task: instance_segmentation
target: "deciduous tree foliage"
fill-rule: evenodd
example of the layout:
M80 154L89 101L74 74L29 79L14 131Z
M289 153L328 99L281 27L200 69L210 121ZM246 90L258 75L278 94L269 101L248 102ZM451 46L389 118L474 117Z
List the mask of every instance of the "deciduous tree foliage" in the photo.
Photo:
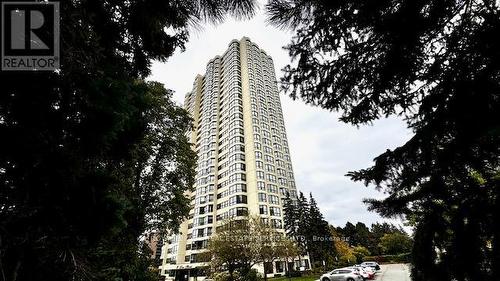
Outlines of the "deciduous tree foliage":
M379 243L381 238L386 234L397 234L395 233L407 235L407 233L402 229L395 226L395 225L384 222L385 223L375 223L371 225L370 232L370 238L369 245L364 246L369 249L372 255L380 255L384 254L379 247Z
M364 248L372 255L379 255L390 254L382 248L382 245L389 245L387 244L383 244L381 238L387 235L390 237L397 237L402 241L409 242L405 245L412 245L412 238L402 229L392 224L386 223L376 223L372 224L370 230L363 222L357 222L355 225L348 221L343 228L330 226L332 234L333 232L336 238L342 238L348 241L348 246L359 249ZM407 246L400 248L396 251L392 251L392 254L404 254L409 253L409 248Z
M150 59L165 61L178 48L182 49L188 37L188 26L205 21L220 22L226 15L245 16L253 14L253 0L205 1L148 1L84 0L61 2L61 69L55 72L0 72L0 240L0 280L150 280L155 277L148 269L147 255L140 251L138 238L144 231L168 227L174 229L188 212L188 200L183 193L193 185L195 156L185 135L190 128L190 119L185 111L170 101L171 93L160 84L142 80L150 73Z
M334 243L335 248L337 253L336 260L337 263L343 265L352 265L356 260L357 259L352 248L351 248L347 242L340 240L336 240Z
M218 228L214 236L210 238L208 250L211 257L211 267L214 272L219 272L228 271L230 281L235 280L235 273L237 272L243 275L249 272L252 266L258 263L258 259L256 256L256 245L253 234L253 228L250 217L246 217L241 219L232 218L224 221Z
M387 151L376 158L374 167L348 174L355 180L373 184L387 192L389 196L383 200L367 200L370 209L389 217L404 215L415 224L415 244L413 254L413 280L494 280L500 273L500 196L499 192L500 106L500 18L498 0L449 0L395 1L345 0L334 1L320 0L271 0L267 7L271 22L279 26L293 28L297 33L286 48L296 63L286 67L282 81L283 89L294 98L301 98L309 103L342 113L341 121L357 125L370 123L379 118L394 114L404 117L414 136L399 148Z
M380 246L382 250L383 254L387 254L391 255L396 254L406 253L410 252L412 246L412 242L411 238L404 234L400 233L388 233L381 237L380 242Z
M263 220L258 216L248 216L244 217L226 219L217 229L216 233L209 241L208 254L212 257L211 262L211 266L214 272L219 272L228 271L230 280L237 280L236 276L243 276L244 279L250 273L251 267L258 264L263 265L267 263L272 265L274 261L278 260L287 262L289 261L293 262L300 252L295 242L270 226L269 222ZM267 274L264 274L264 280L267 280ZM286 266L288 272L288 264Z
M363 262L364 258L364 257L369 256L371 255L370 251L366 248L362 246L358 246L353 248L353 253L356 257L356 263L360 264L361 263ZM411 243L411 240L410 241Z

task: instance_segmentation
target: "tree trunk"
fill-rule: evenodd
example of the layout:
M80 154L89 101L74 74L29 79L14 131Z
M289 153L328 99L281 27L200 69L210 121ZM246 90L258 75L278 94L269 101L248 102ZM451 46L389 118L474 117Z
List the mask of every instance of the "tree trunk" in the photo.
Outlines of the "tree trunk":
M287 257L285 260L285 264L286 274L289 280L291 280L291 274L289 262ZM292 257L292 261L293 263L293 259Z
M285 272L286 276L290 275L287 273L289 273L288 264L288 260L289 259L285 258Z
M229 277L229 281L233 281L235 280L234 276L234 272L237 267L236 264L230 264L228 265Z
M266 263L265 261L263 265L264 269L264 281L267 281L267 272L266 267Z

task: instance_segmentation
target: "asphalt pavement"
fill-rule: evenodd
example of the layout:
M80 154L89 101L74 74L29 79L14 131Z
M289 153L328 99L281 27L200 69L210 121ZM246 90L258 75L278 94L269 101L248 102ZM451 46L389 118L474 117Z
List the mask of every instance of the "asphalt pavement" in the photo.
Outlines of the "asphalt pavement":
M411 281L410 274L410 269L408 265L409 264L389 264L385 265L381 265L381 269L380 270L377 274L375 280L380 281Z

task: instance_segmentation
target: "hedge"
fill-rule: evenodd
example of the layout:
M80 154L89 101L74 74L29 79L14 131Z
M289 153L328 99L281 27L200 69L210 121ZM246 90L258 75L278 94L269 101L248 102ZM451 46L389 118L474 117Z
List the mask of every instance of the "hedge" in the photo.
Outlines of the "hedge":
M411 254L409 253L405 253L403 254L393 255L389 255L369 256L365 256L362 261L374 261L380 264L381 263L407 263L411 262Z

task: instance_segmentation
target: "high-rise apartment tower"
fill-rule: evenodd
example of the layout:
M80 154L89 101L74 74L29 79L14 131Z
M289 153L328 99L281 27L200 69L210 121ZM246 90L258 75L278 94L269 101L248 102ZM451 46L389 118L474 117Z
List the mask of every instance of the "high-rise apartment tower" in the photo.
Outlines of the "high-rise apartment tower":
M217 56L207 64L205 76L198 75L195 79L192 91L186 94L185 106L194 120L194 128L190 135L191 141L198 156L196 180L194 191L190 195L192 199L192 209L188 220L182 223L179 234L168 237L163 248L161 272L171 278L175 276L177 280L183 280L192 276L203 275L201 271L207 264L200 260L198 254L206 249L209 237L215 232L217 223L227 218L245 215L258 215L268 220L271 226L283 232L283 200L289 193L291 198L296 198L297 194L273 62L272 58L247 38L231 41L227 50L222 56ZM284 272L284 264L278 261L273 266L273 272ZM306 261L297 261L297 266L308 266Z

